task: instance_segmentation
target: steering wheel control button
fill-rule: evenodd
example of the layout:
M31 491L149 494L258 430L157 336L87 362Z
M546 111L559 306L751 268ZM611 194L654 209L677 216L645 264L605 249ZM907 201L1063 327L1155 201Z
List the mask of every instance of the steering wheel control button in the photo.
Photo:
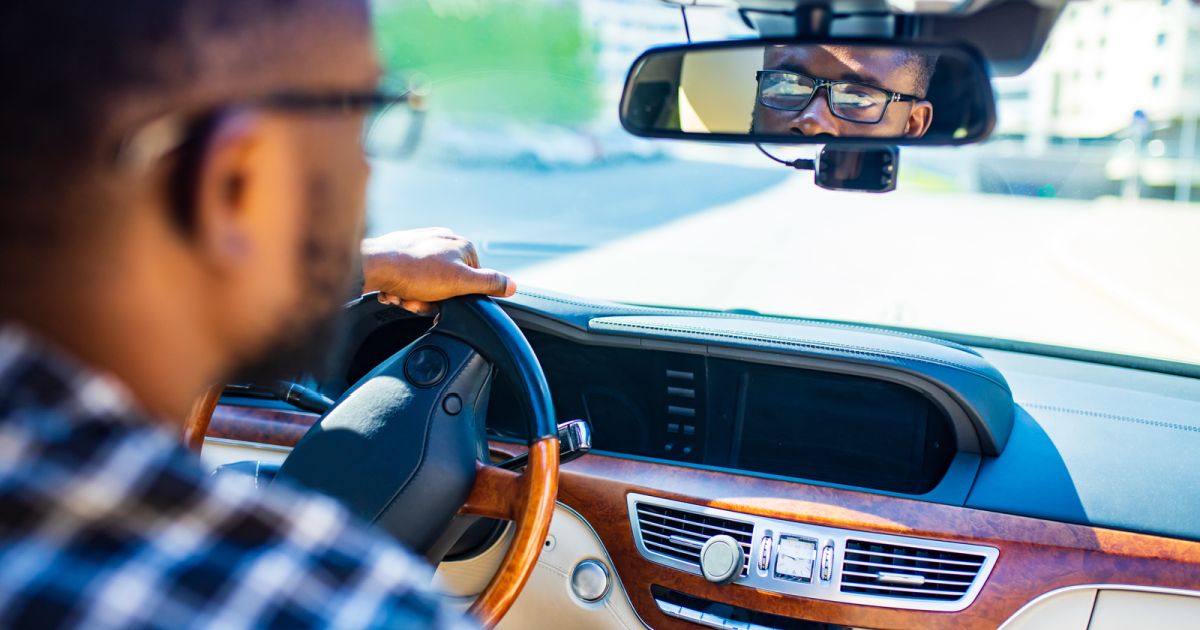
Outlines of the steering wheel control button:
M448 359L442 351L432 346L426 346L417 349L411 353L405 362L404 369L405 376L410 383L419 387L432 387L441 382L448 372Z
M588 559L580 562L573 569L571 576L571 586L575 595L584 602L592 603L603 599L609 592L610 584L609 572L603 563L593 559Z
M445 412L450 415L456 415L462 411L463 405L462 399L456 394L449 394L443 399L442 406Z
M833 546L827 544L822 551L820 563L820 579L823 581L829 581L832 576L834 550Z
M700 551L700 565L704 577L711 582L720 585L730 584L739 577L745 562L745 555L740 543L731 536L722 534L713 537L704 543Z

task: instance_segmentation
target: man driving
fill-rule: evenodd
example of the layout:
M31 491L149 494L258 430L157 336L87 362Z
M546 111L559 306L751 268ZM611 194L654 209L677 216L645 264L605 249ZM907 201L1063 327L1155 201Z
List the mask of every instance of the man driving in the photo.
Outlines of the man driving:
M758 73L758 93L751 126L755 133L780 135L920 138L932 123L933 107L925 98L937 59L933 56L892 48L834 45L776 45L765 48L763 70Z
M192 454L180 446L180 428L192 402L207 386L232 376L298 369L327 334L361 258L363 291L381 290L382 300L427 313L433 302L464 293L512 295L516 286L502 274L481 269L469 243L444 229L403 232L361 242L367 169L359 141L368 105L389 101L375 91L379 76L366 0L9 0L0 6L0 211L5 229L0 230L0 628L437 628L474 625L448 609L427 589L432 571L394 542L368 530L331 499L284 488L260 496L230 484L211 486Z

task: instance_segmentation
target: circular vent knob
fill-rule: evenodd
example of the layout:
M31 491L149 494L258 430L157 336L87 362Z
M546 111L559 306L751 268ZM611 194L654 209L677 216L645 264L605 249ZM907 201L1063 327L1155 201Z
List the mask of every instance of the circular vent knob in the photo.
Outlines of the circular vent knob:
M700 566L704 577L711 582L720 585L729 584L733 582L739 577L745 561L744 551L740 543L732 537L727 535L716 535L705 542L700 551Z

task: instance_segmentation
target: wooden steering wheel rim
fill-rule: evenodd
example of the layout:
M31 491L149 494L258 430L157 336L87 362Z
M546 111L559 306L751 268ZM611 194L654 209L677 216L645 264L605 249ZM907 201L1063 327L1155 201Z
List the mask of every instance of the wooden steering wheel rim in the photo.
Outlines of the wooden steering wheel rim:
M485 628L493 628L510 609L534 570L547 536L557 499L559 463L559 444L557 438L549 437L530 445L528 463L522 475L477 461L475 482L465 504L459 513L515 521L515 531L510 546L497 571L485 589L470 608L469 613ZM223 384L211 388L195 402L185 422L184 443L190 450L199 453L203 445L205 434L222 392Z
M546 539L557 500L559 464L559 443L557 438L549 437L530 445L528 462L523 475L479 462L474 486L460 513L515 521L515 531L511 544L496 573L468 611L485 628L493 628L510 609L534 570Z
M224 388L224 384L219 384L210 388L194 402L185 421L183 432L183 442L188 449L198 454L201 452L208 427Z

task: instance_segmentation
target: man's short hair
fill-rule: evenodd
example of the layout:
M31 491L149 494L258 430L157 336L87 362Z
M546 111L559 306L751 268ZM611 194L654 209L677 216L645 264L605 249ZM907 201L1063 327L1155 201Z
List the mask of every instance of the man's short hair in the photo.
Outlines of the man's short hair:
M102 198L78 200L91 172L115 155L109 120L117 104L143 98L161 98L191 88L204 71L199 65L200 49L212 35L240 36L265 27L314 0L5 0L0 5L0 146L0 255L1 263L16 249L38 251L90 235L95 227L110 225L119 209L106 207Z
M901 65L912 68L914 72L914 83L915 95L924 98L927 94L939 57L938 53L929 53L906 50L901 53L903 55Z

